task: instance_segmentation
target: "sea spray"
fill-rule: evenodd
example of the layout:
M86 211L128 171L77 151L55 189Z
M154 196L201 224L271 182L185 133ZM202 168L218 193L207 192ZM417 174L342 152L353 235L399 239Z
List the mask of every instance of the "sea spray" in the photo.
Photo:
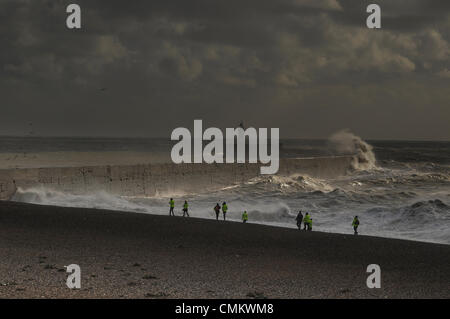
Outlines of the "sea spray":
M103 191L98 191L87 195L78 195L54 190L41 186L38 186L25 189L19 187L12 198L12 201L43 205L66 207L91 208L146 213L150 213L151 209L148 207L131 202L119 196L113 195Z
M215 219L213 208L216 204L226 200L230 209L228 215L230 221L239 221L243 210L248 211L249 223L254 223L295 228L295 218L299 210L311 213L315 222L315 229L319 231L345 233L352 233L351 224L353 216L358 215L361 221L361 232L365 235L410 239L450 244L450 212L447 192L434 190L404 195L404 191L411 188L404 183L394 185L383 183L388 172L384 170L373 170L328 181L324 184L317 180L313 180L305 176L278 178L265 177L220 190L179 197L173 196L175 203L175 216L182 216L181 207L184 200L188 200L191 217ZM73 207L100 208L124 211L165 215L169 214L169 198L154 197L136 198L126 198L100 191L86 195L76 195L64 192L51 190L44 187L36 187L27 189L19 188L14 197L15 201L46 205ZM356 181L360 181L364 177L358 187L352 186Z
M351 222L356 214L360 217L360 234L395 238L399 238L450 244L450 201L449 192L450 172L449 168L450 142L426 142L380 141L374 143L379 169L348 171L347 175L335 174L334 165L340 165L339 156L346 152L356 154L363 144L354 142L349 138L350 144L321 141L295 140L285 142L290 148L290 158L283 157L285 167L275 176L257 176L241 173L249 170L246 165L241 169L222 170L208 164L200 164L195 171L190 167L181 167L171 172L169 164L152 166L132 166L131 170L123 166L114 173L114 166L103 184L89 178L89 174L79 176L80 168L65 168L41 169L29 176L40 176L39 181L58 181L39 188L31 188L31 179L24 183L15 178L19 189L14 199L18 201L38 203L46 205L103 208L164 215L169 215L169 197L175 198L175 216L182 216L181 208L184 200L188 200L191 217L215 219L214 206L226 201L229 206L227 220L240 222L243 210L248 212L249 222L277 226L296 228L295 218L299 210L310 213L314 221L314 230L352 234ZM91 167L94 176L102 178L108 171L108 167ZM315 167L311 176L299 168L305 167ZM317 162L300 159L307 156L318 156ZM143 192L142 185L153 191ZM121 145L129 145L129 140L124 140ZM104 159L111 155L105 151ZM318 167L308 163L319 163ZM130 176L137 182L131 183ZM109 185L110 177L114 183ZM170 149L169 145L162 153Z
M353 163L353 168L357 170L368 170L377 168L375 155L373 151L373 147L351 132L347 129L335 133L329 138L329 142L336 151L342 154L355 154L355 160Z

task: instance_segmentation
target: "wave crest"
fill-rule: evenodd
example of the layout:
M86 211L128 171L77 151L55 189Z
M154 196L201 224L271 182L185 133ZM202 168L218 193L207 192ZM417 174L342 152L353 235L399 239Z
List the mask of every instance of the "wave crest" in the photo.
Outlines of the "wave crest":
M354 154L355 158L354 157L353 168L357 170L366 170L377 169L376 159L375 155L373 151L373 147L351 132L347 129L339 131L333 134L329 139L330 144L334 147L336 151L342 154Z
M12 198L12 201L23 202L34 204L56 206L67 207L90 208L124 211L128 211L148 213L149 212L148 208L131 202L118 196L115 196L104 191L100 191L87 195L77 195L53 190L43 187L34 187L27 189L23 189L19 187Z

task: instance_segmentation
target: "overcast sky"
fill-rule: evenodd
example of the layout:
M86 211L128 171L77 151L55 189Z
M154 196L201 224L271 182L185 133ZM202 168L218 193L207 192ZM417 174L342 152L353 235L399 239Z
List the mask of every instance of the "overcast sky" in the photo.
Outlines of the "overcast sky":
M168 137L175 127L192 127L194 119L204 119L204 126L234 127L243 119L247 125L257 127L279 127L281 137L322 138L346 127L364 138L397 139L450 139L450 0L175 0L103 0L0 0L0 135L27 135L31 124L35 135L68 136L137 136ZM77 2L82 8L82 30L66 29L66 5ZM366 29L366 5L376 3L382 7L382 30Z

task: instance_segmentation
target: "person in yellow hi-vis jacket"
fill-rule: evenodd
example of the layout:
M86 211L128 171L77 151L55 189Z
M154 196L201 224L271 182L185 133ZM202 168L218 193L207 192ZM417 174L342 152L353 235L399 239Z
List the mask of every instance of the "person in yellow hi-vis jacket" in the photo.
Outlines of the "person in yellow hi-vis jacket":
M226 202L223 202L222 206L223 218L225 222L226 218L226 214L228 209L227 203L226 205Z
M312 220L309 214L310 213L306 213L304 219L303 218L304 225L304 229L302 230L312 230Z
M174 198L170 198L169 205L170 205L169 216L175 216L174 211L175 203L173 199Z
M187 217L189 217L188 210L188 205L187 201L185 201L183 207L183 216L184 218L187 214Z
M246 211L244 211L242 215L242 219L243 223L246 223L248 220L248 215Z

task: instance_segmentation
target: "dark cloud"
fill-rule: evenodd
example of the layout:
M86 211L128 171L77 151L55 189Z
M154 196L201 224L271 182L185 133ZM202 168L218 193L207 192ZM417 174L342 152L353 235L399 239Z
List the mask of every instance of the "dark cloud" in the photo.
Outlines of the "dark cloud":
M450 1L436 0L378 0L382 10L382 30L368 30L365 26L367 1L341 0L216 0L168 1L78 0L82 10L83 30L68 30L65 26L65 7L72 2L59 0L0 0L0 38L2 45L0 52L0 88L3 115L0 119L0 134L25 134L26 123L33 122L37 134L58 135L169 136L172 129L178 126L190 126L195 118L204 119L208 125L233 126L242 119L258 127L280 127L283 137L324 137L338 129L348 127L367 138L425 138L448 139L450 65L449 60Z

